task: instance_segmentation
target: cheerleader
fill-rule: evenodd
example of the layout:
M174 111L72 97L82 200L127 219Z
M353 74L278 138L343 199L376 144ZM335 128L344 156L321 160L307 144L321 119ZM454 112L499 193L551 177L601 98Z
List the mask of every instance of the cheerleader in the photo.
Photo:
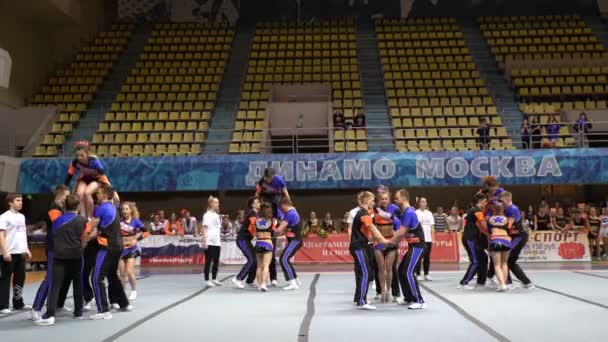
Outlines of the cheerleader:
M234 286L241 289L245 287L244 283L245 279L249 285L256 277L256 270L258 266L256 259L255 250L252 244L252 241L254 236L250 231L246 225L250 225L252 220L256 220L260 209L260 203L259 199L255 197L251 197L248 201L248 208L250 209L245 218L245 222L237 234L236 244L248 261L241 269L237 276L232 279L232 282Z
M467 253L469 260L469 265L465 274L457 287L471 290L476 287L469 285L469 283L477 273L477 282L478 286L484 286L486 282L488 262L488 258L484 250L487 243L487 239L485 235L487 232L487 223L484 212L488 200L484 194L478 192L474 197L474 205L465 216L464 222L464 230L462 236L462 243Z
M84 140L75 143L74 147L75 153L75 158L70 164L64 184L68 187L75 173L79 172L75 190L80 199L81 204L80 211L81 215L89 218L93 216L94 202L93 196L102 184L111 185L105 173L104 167L98 157L90 153L90 147L88 141ZM114 202L119 204L119 198L116 192L114 194Z
M493 207L494 214L488 220L490 235L489 249L495 272L498 284L497 288L497 292L503 292L507 290L507 279L509 271L508 264L509 252L511 248L511 237L510 237L507 229L508 225L507 219L504 215L504 210L501 204Z
M507 219L509 230L509 234L512 240L511 245L511 251L508 257L508 268L523 284L523 288L531 289L535 288L535 286L522 269L517 262L520 254L527 243L529 237L527 233L523 228L521 212L517 206L512 203L512 193L504 191L500 196L500 201L504 208L504 214ZM508 278L506 282L510 282Z
M299 215L288 196L281 199L278 212L280 221L280 225L276 230L277 235L285 234L288 242L280 257L282 267L285 278L289 285L283 289L287 291L298 289L301 283L298 278L294 267L290 260L294 257L298 250L302 248L303 244L301 232L301 224Z
M259 289L264 292L268 291L267 284L269 281L269 266L272 258L274 247L272 239L272 232L276 225L275 221L273 219L271 203L263 203L260 208L260 217L256 217L254 216L249 218L249 233L256 238L255 250L257 262L256 281Z
M139 219L139 213L135 203L131 202L124 202L121 207L122 220L120 224L124 248L119 263L119 272L124 287L127 281L130 283L131 290L129 300L135 300L137 297L136 287L135 266L136 258L140 256L141 252L137 242L147 236L144 225Z
M599 260L601 255L601 243L600 245L601 238L599 234L600 227L601 223L601 219L598 215L598 210L594 207L590 208L588 220L589 228L588 237L590 245L590 252L593 257L594 252L595 250L596 260Z
M394 274L393 272L395 267L397 256L398 246L388 246L384 244L376 243L374 248L375 260L378 270L376 278L377 291L381 294L380 298L382 303L386 303L392 300L390 291L392 287ZM390 192L386 189L378 192L378 204L374 209L374 224L385 239L391 239L400 227L400 223L395 214L398 209L396 205L390 203ZM372 258L369 263L373 262Z

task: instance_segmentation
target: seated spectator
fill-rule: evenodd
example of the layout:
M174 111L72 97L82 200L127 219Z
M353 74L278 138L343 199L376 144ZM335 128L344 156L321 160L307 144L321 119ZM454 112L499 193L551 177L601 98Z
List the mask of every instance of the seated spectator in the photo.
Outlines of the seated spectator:
M486 118L481 118L480 121L480 125L477 130L478 138L477 137L477 142L481 150L483 150L488 149L490 142L490 128L487 122Z
M589 130L593 128L591 121L587 117L587 113L583 112L579 114L579 118L576 122L574 126L574 131L576 132L577 144L578 147L589 147L589 143L587 137Z
M332 213L327 212L323 221L320 227L328 233L335 233L337 229L336 228L332 219L331 214Z
M303 231L303 235L306 236L309 234L318 234L320 227L320 223L317 217L315 212L310 212L310 217L305 226Z
M534 220L534 229L537 230L541 231L552 230L552 221L550 213L548 211L548 206L540 206L537 214L535 215Z
M245 211L241 209L237 211L236 219L233 223L233 229L235 234L239 232L243 227L245 223L245 220L246 216Z
M341 111L335 111L333 115L333 124L334 128L342 128L342 129L346 128L346 124L344 118L344 116Z
M458 207L453 206L450 211L450 215L446 217L446 221L447 225L448 228L451 233L455 233L461 230L463 226L463 218L459 215L459 211Z
M197 221L195 217L191 216L190 212L185 209L181 211L183 217L181 223L185 235L189 235L196 236L197 234Z
M557 141L559 141L560 137L559 138L559 133L561 126L558 122L555 116L553 116L550 121L548 125L545 128L545 129L547 136L548 142L546 146L544 147L552 148L556 146Z
M234 236L233 227L228 215L222 215L222 220L220 233L220 237L222 241L228 240L230 238Z
M184 234L183 228L180 221L177 218L177 217L176 213L172 213L171 215L168 223L165 230L165 235L173 236L178 235L183 236Z
M531 148L531 141L532 129L529 123L528 118L524 118L522 124L521 130L520 133L521 133L522 145L523 149L527 149Z
M523 212L525 213L521 216L524 217L527 221L528 219L530 230L536 230L536 215L535 215L533 206L529 206L527 212Z
M165 223L164 224L168 223L168 221L165 216L165 212L163 210L159 210L161 211L158 211L158 214L161 222Z
M448 215L446 214L441 206L437 207L436 212L434 215L435 227L435 231L438 232L443 232L446 230L447 224L446 220Z
M344 233L348 231L349 221L349 211L346 211L341 222L341 225L340 232Z
M530 148L534 149L538 149L540 146L542 138L542 129L539 122L538 116L534 117L531 123L531 130L532 128L531 137L531 146Z
M356 128L361 128L366 127L366 120L365 116L362 112L360 110L354 118L353 127Z
M150 233L153 235L164 235L167 228L168 223L166 224L160 219L160 215L158 214L154 214L152 218L152 220L150 224Z
M566 216L564 214L564 209L560 207L558 209L557 207L555 214L552 218L552 226L554 230L561 231L566 231L570 229L571 227L570 223L570 219Z
M586 214L580 210L576 210L574 214L571 221L571 225L570 229L576 232L584 233L588 233L589 229L589 223L588 218Z

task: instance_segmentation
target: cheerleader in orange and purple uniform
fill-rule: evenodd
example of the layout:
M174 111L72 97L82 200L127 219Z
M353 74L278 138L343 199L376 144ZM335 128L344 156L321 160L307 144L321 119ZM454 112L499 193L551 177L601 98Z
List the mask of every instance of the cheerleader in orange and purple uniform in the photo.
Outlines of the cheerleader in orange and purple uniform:
M258 217L252 216L249 220L249 232L256 238L255 249L257 263L256 280L259 290L266 292L267 290L267 283L270 281L269 276L269 267L271 259L273 255L274 247L272 240L272 236L273 230L276 226L276 222L273 218L273 210L271 204L264 202L260 208L260 216Z
M508 232L508 221L504 214L504 208L500 205L495 205L493 208L493 215L489 218L488 222L490 233L489 250L493 264L498 284L497 289L498 292L502 292L507 290L507 278L509 273L508 264L508 260L512 242Z
M145 238L148 234L145 230L145 226L139 219L139 212L134 202L124 202L121 207L122 219L120 223L121 227L121 231L124 247L119 263L119 273L124 286L127 281L130 283L131 289L129 300L135 300L137 296L136 288L135 265L136 258L140 256L141 252L137 242Z

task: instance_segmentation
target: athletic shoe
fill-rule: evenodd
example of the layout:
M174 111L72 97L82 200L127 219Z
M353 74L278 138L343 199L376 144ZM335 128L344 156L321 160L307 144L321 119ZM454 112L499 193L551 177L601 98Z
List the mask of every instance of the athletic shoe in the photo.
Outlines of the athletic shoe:
M426 306L424 303L413 303L407 307L409 308L407 309L415 310L419 309L423 309L427 307Z
M89 317L90 320L108 320L112 319L112 315L111 312L107 311L109 312L95 314Z
M59 308L58 307L56 311L59 313L69 313L73 312L73 309L69 307L63 306L65 307Z
M496 288L496 292L506 292L509 288L506 286L500 286Z
M271 284L272 287L276 287L278 286L278 282L275 278L275 280L272 280L270 284ZM297 278L296 281L297 283Z
M495 277L490 277L492 278L488 278L488 279L493 285L498 286L499 284L496 279Z
M290 284L282 289L286 291L290 291L294 290L299 289L299 287L296 282L295 280L290 280L289 283Z
M130 293L129 298L127 298L131 301L132 301L136 300L137 296L137 291L133 290Z
M41 318L38 320L34 321L34 324L38 326L47 326L54 325L55 323L55 319L54 317L50 317L48 318Z
M120 309L120 305L116 303L115 303L111 305L111 308L116 310Z
M537 287L532 283L528 283L530 284L525 284L524 283L523 288L529 289L533 289Z
M30 310L32 309L32 306L30 305L25 305L23 306L18 308L14 308L14 309L19 311Z
M475 290L476 286L468 284L464 285L460 284L456 287L459 289L470 290Z
M88 301L90 302L86 302L83 307L83 310L88 311L92 310L92 302L94 301Z
M206 283L206 287L216 287L216 285L211 281L207 281Z
M375 282L373 282L371 283L371 287L374 291L376 289L376 285Z
M301 287L302 285L302 283L300 279L298 278L295 279L298 286Z
M0 314L9 314L13 312L9 309L2 309L1 311L0 309Z
M123 308L119 308L119 311L124 312L128 312L133 311L134 307L131 305L129 305Z
M73 318L76 320L83 320L84 318L84 316L80 315L82 316L74 316Z
M507 290L514 290L518 288L519 288L519 286L512 284L507 284L506 287Z
M262 286L261 288L260 286L260 290L263 292L267 292L268 290L266 286Z
M402 297L398 297L396 300L396 303L399 305L411 305L412 303L413 302L405 301Z
M36 321L42 318L42 313L39 311L31 310L30 313L29 319L35 321Z
M369 304L365 304L363 305L359 305L358 304L357 309L361 310L365 310L370 311L376 310L376 307Z
M423 275L419 275L416 277L418 281L423 281L424 280L424 276Z
M231 279L232 283L235 287L240 289L244 289L244 284L235 277Z
M212 284L213 282L216 286L220 286L224 285L220 282L214 279L213 281L212 279Z
M424 276L424 280L427 281L432 281L432 279L428 274Z

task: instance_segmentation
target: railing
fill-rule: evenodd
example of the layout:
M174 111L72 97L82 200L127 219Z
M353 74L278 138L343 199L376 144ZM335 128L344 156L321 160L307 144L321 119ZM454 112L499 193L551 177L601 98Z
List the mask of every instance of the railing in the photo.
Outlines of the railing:
M451 146L457 150L464 150L472 146L467 141L475 140L476 148L493 149L503 149L496 144L496 139L511 139L511 143L514 148L547 148L588 147L590 142L594 144L608 144L608 132L578 132L574 130L575 122L565 123L561 122L560 127L568 127L570 133L559 133L551 136L553 140L545 133L531 137L532 145L521 140L519 135L490 136L490 143L486 146L481 146L476 140L480 137L475 134L455 136L443 136L439 135L441 128L452 129L461 129L462 127L403 128L381 127L352 128L347 130L326 127L312 128L276 128L259 130L255 129L234 130L230 129L199 131L167 131L163 133L191 133L196 137L197 133L203 133L207 136L212 132L220 132L229 139L209 141L204 138L202 144L211 145L229 146L233 143L247 143L250 150L241 153L250 152L269 153L301 153L344 152L334 150L336 142L344 142L345 151L367 151L366 145L373 144L378 147L394 150L398 148L398 142L405 141L407 149L407 141L438 141L439 145L429 146L431 150L445 150L445 146ZM16 145L14 136L5 136L0 147L0 154L11 156L21 156L21 152ZM140 145L161 144L166 145L199 144L195 141L181 142L180 141L150 142L126 142L110 143L99 142L93 144L97 146L108 145ZM141 133L161 133L156 131L120 132L124 134ZM233 132L241 133L241 140L237 141L233 140ZM435 130L437 136L426 136L429 129ZM394 135L398 131L402 131L404 138L397 139ZM535 124L542 128L549 127L551 123ZM561 138L569 138L566 145L562 144ZM591 122L595 125L608 124L603 122ZM355 149L349 148L349 144L355 144ZM477 128L468 127L475 133ZM106 132L103 134L114 134L118 132ZM424 135L420 134L422 130L426 131ZM61 145L57 150L61 154Z

